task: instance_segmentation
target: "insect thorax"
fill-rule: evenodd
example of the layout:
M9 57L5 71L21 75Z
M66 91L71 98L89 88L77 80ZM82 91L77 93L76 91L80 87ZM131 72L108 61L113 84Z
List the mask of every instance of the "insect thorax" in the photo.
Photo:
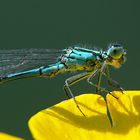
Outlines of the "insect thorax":
M102 63L102 60L100 55L98 54L96 54L92 52L83 51L72 48L70 48L66 50L66 53L61 56L60 61L60 62L64 64L67 71L72 71L83 70L92 71L98 67L101 67Z

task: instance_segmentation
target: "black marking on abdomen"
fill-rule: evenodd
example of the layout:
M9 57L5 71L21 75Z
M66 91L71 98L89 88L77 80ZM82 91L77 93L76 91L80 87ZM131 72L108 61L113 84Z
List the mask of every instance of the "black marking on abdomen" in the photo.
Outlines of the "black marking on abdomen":
M39 74L42 75L43 73L42 72L42 68L39 69Z

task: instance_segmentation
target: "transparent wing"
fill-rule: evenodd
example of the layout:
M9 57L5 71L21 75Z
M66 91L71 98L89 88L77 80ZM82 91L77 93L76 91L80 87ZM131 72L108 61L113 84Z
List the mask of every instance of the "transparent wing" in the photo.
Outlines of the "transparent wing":
M60 57L62 53L63 55L63 50L59 50L45 49L18 49L10 50L2 49L4 50L0 50L0 77L1 77L5 76L11 73L14 73L30 69L35 68L42 66L45 66L57 62L59 55Z

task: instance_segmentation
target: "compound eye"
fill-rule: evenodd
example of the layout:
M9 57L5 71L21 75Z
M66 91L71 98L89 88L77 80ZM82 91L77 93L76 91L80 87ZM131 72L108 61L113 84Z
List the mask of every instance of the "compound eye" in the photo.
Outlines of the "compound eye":
M124 49L121 47L115 47L113 46L110 48L109 49L107 52L108 56L111 56L112 58L117 59L121 58L121 57L124 53Z
M116 48L115 50L114 48L113 53L116 54L117 52Z

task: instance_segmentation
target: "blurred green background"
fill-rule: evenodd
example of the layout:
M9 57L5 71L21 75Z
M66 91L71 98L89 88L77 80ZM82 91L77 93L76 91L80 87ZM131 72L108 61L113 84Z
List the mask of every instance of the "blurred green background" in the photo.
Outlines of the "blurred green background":
M127 52L127 60L121 69L117 70L112 69L112 77L120 83L124 88L129 90L134 89L139 89L140 55L140 49L139 45L140 39L140 1L138 0L98 0L75 0L71 1L63 0L48 0L44 1L30 0L27 1L11 0L0 1L0 48L51 48L55 48L59 49L68 47L74 44L80 43L93 45L93 46L105 49L110 42L122 42ZM5 132L28 139L31 139L31 135L28 129L27 122L32 115L41 110L57 103L65 99L66 96L62 88L66 78L71 76L73 74L64 74L52 79L42 78L34 78L15 81L0 85L0 131ZM76 95L89 92L94 92L93 87L90 86L84 81L72 87L73 91Z

